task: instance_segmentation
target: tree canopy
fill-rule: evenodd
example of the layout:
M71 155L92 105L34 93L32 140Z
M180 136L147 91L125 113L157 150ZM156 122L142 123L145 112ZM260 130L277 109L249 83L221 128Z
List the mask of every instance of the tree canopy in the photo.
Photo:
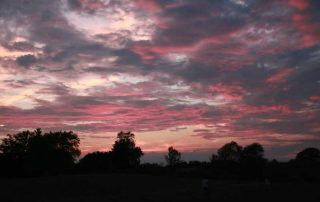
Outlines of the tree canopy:
M264 156L264 150L261 144L257 143L253 143L249 145L244 147L241 153L241 160L246 161L253 161L262 160Z
M168 149L168 153L165 157L165 159L167 163L167 165L173 167L171 166L175 166L181 162L181 153L177 150L171 146Z
M80 171L99 172L104 172L110 169L111 169L112 165L111 152L103 152L98 151L90 153L89 153L82 158L79 162L78 165L80 169Z
M143 153L140 147L136 146L135 135L130 132L119 132L113 145L110 151L106 152L94 152L86 154L77 164L76 162L80 154L80 140L77 135L71 131L63 131L43 133L41 129L39 128L33 131L23 131L13 135L8 135L2 139L0 146L0 177L34 176L76 172L103 173L113 171L121 172L132 171L140 173L145 173L166 174L168 170L160 165L154 164L148 164L140 165L140 159ZM242 147L233 141L224 145L217 151L217 155L213 153L210 160L212 163L195 161L191 162L181 162L181 152L171 146L168 149L168 153L164 156L170 171L173 170L184 175L223 177L232 179L236 177L243 179L248 179L261 180L269 176L280 177L285 179L289 179L286 173L291 172L295 175L305 180L313 180L320 179L319 172L320 164L320 150L316 148L307 148L297 154L295 160L285 164L274 161L270 162L264 158L264 149L261 144L255 143Z
M315 161L320 162L320 150L316 148L307 148L297 154L295 159L298 161Z
M140 163L140 159L143 155L141 148L136 146L135 141L135 135L129 131L130 132L124 132L122 131L118 133L117 138L117 139L113 145L111 152L113 159L114 164L119 168L130 168L138 166Z
M5 159L7 160L7 164L11 165L17 169L21 169L25 172L35 174L51 172L60 172L72 166L81 153L79 148L80 140L77 135L71 131L67 132L68 131L51 132L43 134L39 128L34 131L26 131L20 132L14 135L7 135L7 137L3 139L0 145L0 151Z
M235 161L239 161L240 157L241 157L242 147L237 144L236 142L232 141L233 142L228 143L221 147L218 151L218 156L219 160Z

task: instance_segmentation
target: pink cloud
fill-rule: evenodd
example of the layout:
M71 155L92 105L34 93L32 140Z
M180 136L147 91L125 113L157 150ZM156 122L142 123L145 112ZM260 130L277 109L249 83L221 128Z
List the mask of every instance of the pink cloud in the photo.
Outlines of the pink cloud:
M294 71L294 68L287 67L289 68L280 68L274 75L270 76L267 80L268 83L273 84L281 83L285 82L287 76Z
M312 101L320 101L320 96L314 95L315 96L311 96L308 98Z
M290 107L289 105L266 105L258 106L242 105L239 105L235 106L235 108L236 110L242 113L242 115L247 114L264 113L269 113L276 112L285 114L292 113L293 111Z
M84 7L91 10L95 10L106 7L106 5L103 1L99 0L80 0L81 3L83 7Z
M300 12L302 13L297 13L293 15L293 23L296 28L300 31L302 35L302 39L303 45L307 47L310 46L317 45L315 44L319 43L320 33L319 22L312 22L312 16L307 12Z
M161 10L161 7L156 1L152 0L139 0L135 1L135 2L137 6L137 7L145 9L152 12L156 12Z
M243 88L239 85L225 85L220 84L216 85L210 85L208 88L209 92L218 93L216 94L224 97L229 100L241 100L242 98L242 96L245 92Z
M188 43L181 45L175 45L169 44L165 45L151 44L138 44L132 47L132 50L146 59L154 59L157 55L161 56L170 53L175 53L179 52L184 53L194 53L203 49L204 48L208 47L210 45L221 45L228 41L230 37L233 33L230 33L226 35L216 36L206 36L193 43ZM238 54L236 53L241 54L240 52L244 52L246 50L238 48L238 50L234 50L233 53ZM159 36L157 37L162 37L164 41L169 40L171 40L169 36ZM230 52L230 49L221 49L221 52L226 51ZM211 51L215 51L212 48ZM160 40L159 43L161 43Z
M309 0L289 0L289 4L293 7L299 10L304 10L308 8L309 6Z

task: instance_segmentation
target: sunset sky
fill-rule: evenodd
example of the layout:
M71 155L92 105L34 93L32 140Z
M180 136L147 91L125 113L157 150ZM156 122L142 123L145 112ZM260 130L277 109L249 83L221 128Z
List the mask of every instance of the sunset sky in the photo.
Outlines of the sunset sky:
M80 136L82 153L86 153L97 150L106 151L110 149L118 132L130 130L135 134L137 143L146 153L153 152L154 157L158 152L165 152L171 145L186 154L185 158L207 160L209 155L224 144L233 140L244 146L259 141L265 148L267 157L283 159L291 158L304 147L320 147L320 0L0 0L0 139L9 133L40 127L45 131L72 130ZM152 159L151 154L147 154L147 158Z

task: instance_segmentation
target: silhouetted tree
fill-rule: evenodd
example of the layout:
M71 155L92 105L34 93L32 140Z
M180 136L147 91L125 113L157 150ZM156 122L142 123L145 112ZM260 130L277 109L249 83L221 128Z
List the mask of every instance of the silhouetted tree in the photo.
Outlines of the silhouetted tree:
M179 164L180 162L181 164L181 154L178 150L174 149L171 145L168 149L168 153L169 154L165 155L165 159L167 163L167 165L173 167Z
M230 161L239 161L239 160L241 156L242 147L237 144L237 143L233 141L229 143L228 143L221 147L218 151L218 156L219 160Z
M8 134L6 138L3 138L1 143L0 146L1 160L2 158L1 168L3 176L20 176L25 175L25 166L27 158L27 153L29 150L29 145L30 139L31 139L35 136L34 132L27 131L23 131L13 135Z
M264 150L261 144L257 143L253 143L243 148L240 159L241 164L242 174L246 176L247 177L258 179L263 179L264 171L264 169L266 161L264 158Z
M0 145L0 152L6 157L20 163L25 160L28 150L29 152L30 146L29 144L31 139L35 137L35 132L25 131L12 135L8 134L6 138L2 139L2 143Z
M109 152L102 152L96 151L98 152L89 153L86 155L79 161L78 166L81 172L104 172L109 170L112 168L112 164L111 153Z
M296 174L304 180L311 181L320 181L320 171L319 173L320 167L320 150L316 148L307 148L297 154L295 160L291 161L291 166L294 166Z
M79 148L80 141L77 135L72 132L61 131L59 132L50 132L43 135L39 134L30 140L30 146L28 160L33 171L41 172L41 170L49 172L62 172L72 167L75 161L79 156L81 152Z
M309 161L320 162L320 150L316 148L307 148L297 154L295 160L298 161Z
M257 143L254 143L249 145L245 147L244 147L241 153L241 160L244 161L253 161L262 160L264 156L264 149L261 144Z
M130 132L122 132L122 131L118 133L117 138L117 139L113 145L111 152L115 166L119 168L128 168L137 167L140 163L140 159L143 155L143 153L140 147L136 147L134 136L134 134Z
M37 129L33 132L25 131L13 135L9 135L3 139L0 145L0 150L4 157L13 167L17 167L17 172L26 172L29 174L33 174L37 175L42 173L52 173L63 172L73 166L75 160L80 154L79 143L80 145L80 140L76 134L71 131L69 132L53 132L42 134L41 129Z

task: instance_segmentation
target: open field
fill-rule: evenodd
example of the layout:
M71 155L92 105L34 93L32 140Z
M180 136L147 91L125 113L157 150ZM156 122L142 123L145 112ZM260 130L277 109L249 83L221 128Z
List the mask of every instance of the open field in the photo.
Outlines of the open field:
M55 201L66 202L79 202L86 201L90 202L101 201L157 201L161 202L178 201L249 201L259 201L303 201L307 202L314 201L320 201L320 184L279 184L277 183L269 185L254 183L231 182L215 181L211 180L209 183L210 187L210 192L208 196L201 190L201 179L189 178L183 178L164 176L155 176L139 175L112 174L108 175L93 175L65 176L38 178L12 179L0 179L0 186L1 202L23 202L27 201L40 202L51 202Z

